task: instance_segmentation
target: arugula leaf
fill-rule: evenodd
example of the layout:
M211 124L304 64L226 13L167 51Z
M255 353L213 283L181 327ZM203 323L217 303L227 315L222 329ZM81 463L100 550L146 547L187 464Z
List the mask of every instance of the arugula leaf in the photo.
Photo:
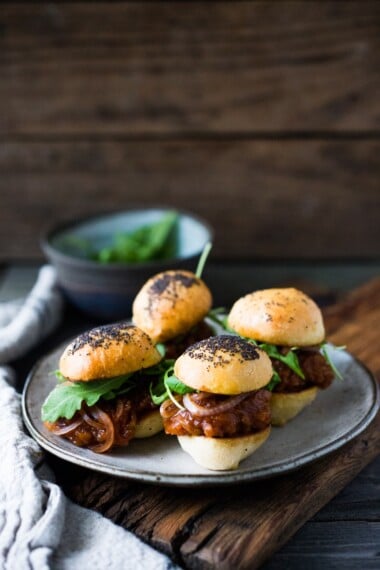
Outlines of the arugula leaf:
M340 372L336 367L331 358L328 351L328 343L324 342L320 347L321 352L325 359L327 363L328 363L335 375L339 380L343 380L343 377ZM338 347L334 346L334 348L338 350L342 350L346 348L345 346L340 346Z
M289 350L286 355L281 354L276 346L271 344L265 343L255 343L256 345L267 353L269 357L280 361L284 363L300 377L300 378L305 379L305 376L300 366L298 358L295 351L296 346Z
M281 379L277 371L273 371L273 375L270 381L265 387L265 389L272 392L277 385L281 382Z
M136 386L136 382L131 379L131 374L111 378L109 379L103 379L90 382L69 382L67 381L59 383L47 397L42 407L42 421L55 422L59 417L71 419L81 407L83 402L90 406L95 405L101 397L108 399L114 398L121 387L123 387L123 392L129 391Z
M207 242L204 247L198 262L197 268L195 273L196 277L201 278L208 256L212 248L212 244L211 242Z
M109 247L103 248L92 257L102 263L124 262L128 263L137 262L141 262L172 257L175 253L176 243L174 232L177 226L178 218L178 213L174 211L170 211L157 222L143 226L130 233L117 233L114 237L114 243Z
M150 384L149 389L150 395L152 400L155 405L159 405L164 401L167 399L167 391L164 382L164 380L163 375L156 383L152 382Z
M48 374L51 375L55 375L58 381L59 382L63 382L67 381L67 380L60 371L59 369L52 371Z
M170 389L171 391L181 395L183 395L187 393L193 393L195 390L191 388L183 383L173 374L166 379L165 383L166 387Z
M179 383L179 381L174 375L174 367L168 369L165 374L164 377L164 383L167 393L167 394L170 399L180 410L184 411L185 409L177 400L174 396L172 392L169 379L173 377L174 386L177 380Z
M167 369L164 374L160 377L156 383L151 382L149 390L153 402L157 405L159 405L169 398L173 401L178 408L183 409L176 399L173 395L173 392L183 395L184 394L194 392L194 390L183 383L174 375L174 360L172 363ZM169 363L170 361L165 361Z
M166 353L166 349L165 344L161 343L157 343L156 346L156 348L162 357L164 358Z

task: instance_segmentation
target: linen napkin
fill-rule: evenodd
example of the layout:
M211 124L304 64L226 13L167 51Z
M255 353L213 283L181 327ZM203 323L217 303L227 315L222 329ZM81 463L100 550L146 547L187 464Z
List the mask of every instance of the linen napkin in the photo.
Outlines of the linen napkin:
M0 471L0 568L6 570L43 570L51 568L61 570L81 570L85 568L118 570L122 569L167 570L177 568L168 558L146 545L131 533L114 524L99 514L73 504L53 481L53 476L44 464L44 454L35 441L24 433L21 416L20 395L14 390L15 374L6 363L20 356L40 341L59 324L62 314L62 299L57 287L55 272L50 266L45 266L40 271L36 284L25 300L0 304L0 448L2 457Z

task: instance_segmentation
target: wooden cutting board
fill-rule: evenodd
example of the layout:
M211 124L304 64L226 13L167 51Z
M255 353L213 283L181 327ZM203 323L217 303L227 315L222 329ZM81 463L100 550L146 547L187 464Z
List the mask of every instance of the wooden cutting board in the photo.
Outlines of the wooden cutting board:
M66 493L77 503L100 512L118 524L132 531L148 543L166 553L182 566L197 569L257 568L280 547L311 517L329 501L367 465L380 451L380 413L366 431L339 450L317 462L294 473L267 481L220 489L185 489L165 488L130 482L67 466L60 474L60 481ZM342 302L325 311L325 320L329 339L336 344L346 344L349 351L362 360L380 378L379 332L380 328L380 278L354 291Z

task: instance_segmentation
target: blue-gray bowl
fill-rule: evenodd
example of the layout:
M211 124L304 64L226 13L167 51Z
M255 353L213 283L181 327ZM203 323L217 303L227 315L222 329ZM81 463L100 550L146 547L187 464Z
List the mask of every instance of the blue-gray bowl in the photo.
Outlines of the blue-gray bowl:
M77 307L89 315L104 320L115 320L130 317L132 303L137 293L148 278L155 274L168 269L188 269L194 271L199 257L205 244L212 239L212 230L209 224L192 214L180 211L178 221L176 254L174 258L140 263L121 263L103 264L87 258L76 246L78 240L88 240L97 249L110 246L116 232L130 232L144 225L158 221L170 208L152 208L150 209L139 209L103 215L61 225L52 229L42 238L41 245L46 256L56 269L60 285L67 298Z

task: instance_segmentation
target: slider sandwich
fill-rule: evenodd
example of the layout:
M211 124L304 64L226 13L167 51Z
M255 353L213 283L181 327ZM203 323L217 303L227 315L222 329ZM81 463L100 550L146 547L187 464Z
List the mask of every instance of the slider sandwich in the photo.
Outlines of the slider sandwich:
M59 383L46 399L42 407L42 420L51 432L67 439L77 446L86 447L98 453L105 452L115 446L126 446L132 438L144 438L154 435L163 429L158 406L152 402L149 392L149 386L152 380L161 373L160 362L162 357L147 334L137 327L124 324L115 324L98 327L82 334L69 344L61 356L57 373Z
M335 376L339 374L329 358L325 344L325 331L321 311L311 298L295 288L272 288L251 293L236 301L232 308L227 321L228 328L241 336L254 342L270 356L274 370L274 375L272 383L273 391L271 403L273 425L283 425L297 415L301 410L315 399L319 389L325 389L329 387Z
M133 322L150 336L155 343L163 343L165 347L165 358L170 359L178 357L187 347L202 339L209 337L214 334L213 330L204 320L212 305L212 294L202 279L192 272L183 270L172 270L160 273L149 279L138 293L133 304Z
M182 448L200 465L212 470L224 470L237 468L240 461L252 454L269 437L271 420L270 411L271 392L264 389L271 379L273 372L270 360L264 351L236 336L228 335L220 335L203 340L190 347L176 360L172 374L166 374L164 399L160 409L166 434L176 435Z

